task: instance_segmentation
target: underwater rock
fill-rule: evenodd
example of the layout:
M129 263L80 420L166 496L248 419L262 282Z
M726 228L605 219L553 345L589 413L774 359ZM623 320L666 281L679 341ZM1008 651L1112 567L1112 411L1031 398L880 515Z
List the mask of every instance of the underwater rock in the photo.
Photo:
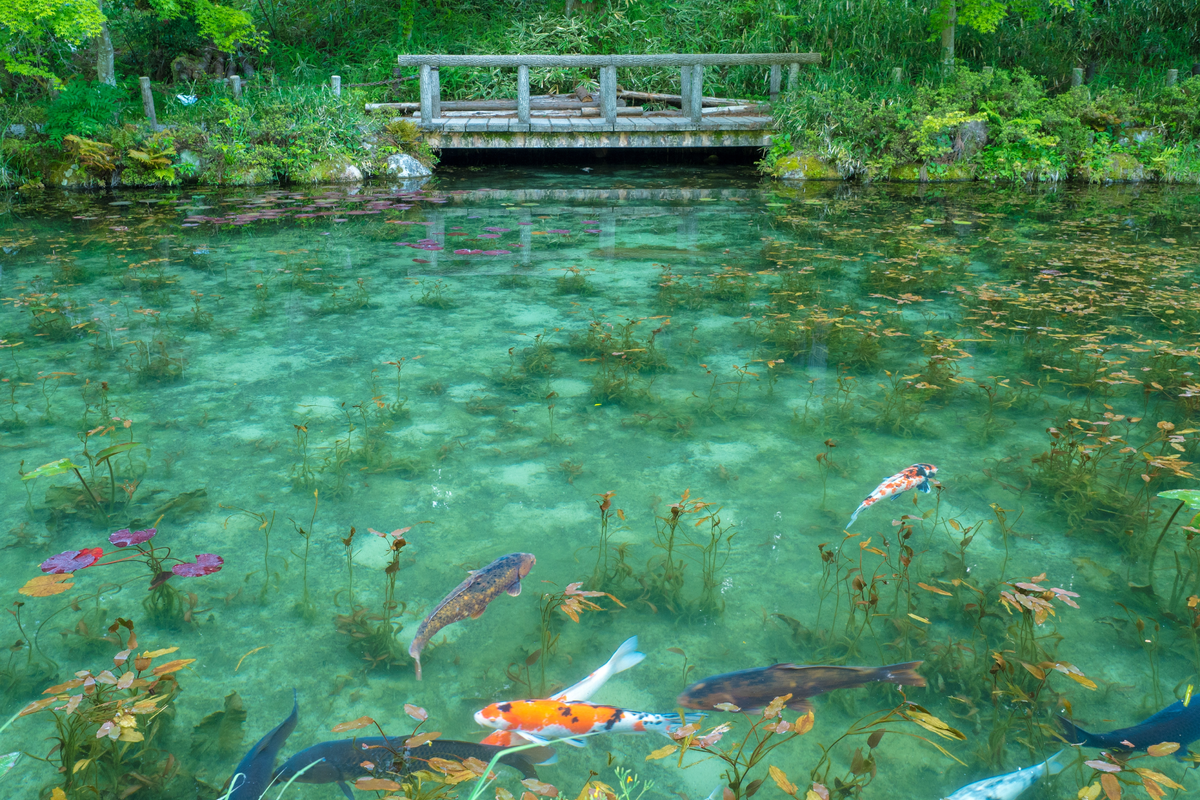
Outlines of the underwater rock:
M787 180L842 180L842 177L835 167L814 156L802 153L794 153L778 160L773 170L774 176Z
M414 157L406 154L393 154L388 157L386 163L386 171L389 176L400 178L422 177L431 175L432 171Z

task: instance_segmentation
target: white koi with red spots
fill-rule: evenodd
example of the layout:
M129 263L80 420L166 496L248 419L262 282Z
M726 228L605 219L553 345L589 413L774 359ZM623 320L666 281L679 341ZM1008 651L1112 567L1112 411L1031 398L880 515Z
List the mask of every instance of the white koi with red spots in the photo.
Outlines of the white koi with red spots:
M860 505L853 514L845 529L847 529L854 523L860 512L884 498L896 499L904 492L915 489L924 493L931 492L930 479L938 472L938 468L931 464L914 464L882 482Z

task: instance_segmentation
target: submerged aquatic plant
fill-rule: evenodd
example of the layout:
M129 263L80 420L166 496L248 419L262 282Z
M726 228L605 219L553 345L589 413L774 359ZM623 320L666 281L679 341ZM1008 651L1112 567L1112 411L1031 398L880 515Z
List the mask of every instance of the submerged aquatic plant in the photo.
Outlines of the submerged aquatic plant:
M114 667L94 673L88 669L76 672L74 678L45 690L46 698L29 703L19 714L24 716L49 710L53 718L56 745L44 760L55 766L63 783L58 795L64 790L73 796L121 797L138 790L167 791L179 773L180 762L168 753L164 759L158 737L171 715L170 710L180 691L176 674L196 659L155 660L179 650L175 646L137 653L138 642L131 620L118 619L108 630L118 637L122 628L129 633L122 650L113 657Z
M29 580L19 591L26 596L39 597L63 593L73 587L74 573L93 567L110 566L127 562L142 563L150 579L149 592L143 604L150 618L163 623L177 624L185 620L185 605L181 595L168 581L173 577L200 577L220 571L224 562L220 556L210 553L198 554L191 563L172 556L170 548L148 544L157 534L157 528L136 531L122 529L111 534L107 540L119 549L108 554L121 556L108 561L101 560L105 555L104 549L100 547L64 551L42 562L41 571L46 574ZM132 548L138 555L127 555L127 548Z

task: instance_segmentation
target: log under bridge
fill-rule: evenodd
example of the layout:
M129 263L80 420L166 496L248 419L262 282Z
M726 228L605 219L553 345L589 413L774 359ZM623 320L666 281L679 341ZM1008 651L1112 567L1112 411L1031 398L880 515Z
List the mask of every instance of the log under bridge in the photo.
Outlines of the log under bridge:
M783 86L783 69L787 66L789 90L797 85L801 65L821 64L819 53L752 53L746 54L570 55L399 55L399 67L419 69L420 103L368 104L369 111L410 113L428 145L436 149L661 148L771 147L773 130L772 108ZM517 96L511 99L444 102L441 97L441 69L516 69ZM765 66L765 86L770 102L722 100L703 96L705 68L730 66ZM598 70L598 90L550 98L530 96L530 69ZM628 68L679 69L679 94L670 95L618 91L618 70ZM628 106L627 101L678 105L677 109L645 112L642 106Z

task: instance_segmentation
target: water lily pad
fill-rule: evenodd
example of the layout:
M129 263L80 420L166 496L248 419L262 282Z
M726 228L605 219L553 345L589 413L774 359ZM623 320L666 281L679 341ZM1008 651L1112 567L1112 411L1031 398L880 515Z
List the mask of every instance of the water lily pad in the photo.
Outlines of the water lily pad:
M68 574L89 567L96 563L103 554L103 548L96 547L79 550L69 550L53 556L41 563L40 568L44 573L57 574Z
M1166 499L1178 500L1187 504L1190 509L1195 510L1200 510L1200 490L1170 490L1159 492L1157 496Z
M197 554L195 562L177 564L172 567L172 572L176 575L187 577L199 577L220 571L224 562L220 556L213 554Z

